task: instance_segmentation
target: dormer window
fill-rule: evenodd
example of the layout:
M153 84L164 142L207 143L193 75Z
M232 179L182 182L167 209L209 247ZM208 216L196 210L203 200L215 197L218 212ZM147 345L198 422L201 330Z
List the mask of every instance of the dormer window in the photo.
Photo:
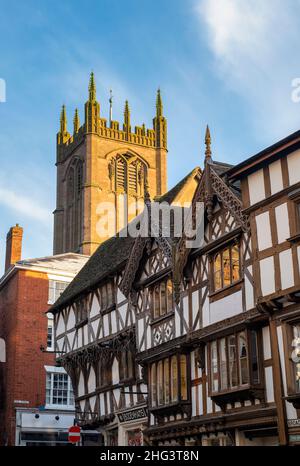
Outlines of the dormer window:
M110 309L115 303L113 281L109 281L103 285L102 286L100 290L101 307L101 311L104 311Z
M152 313L153 319L156 319L163 316L167 314L173 310L173 288L171 278L166 279L161 281L153 286L151 290Z
M236 244L232 244L219 251L214 255L212 259L213 275L213 291L218 291L228 287L239 281L241 276L240 269L240 254L239 245Z

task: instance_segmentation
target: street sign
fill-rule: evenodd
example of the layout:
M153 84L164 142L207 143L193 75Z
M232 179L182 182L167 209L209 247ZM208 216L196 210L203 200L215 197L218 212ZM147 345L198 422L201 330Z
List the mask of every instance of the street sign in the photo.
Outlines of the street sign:
M69 442L74 443L76 443L80 441L81 434L80 436L81 428L78 426L71 426L68 431L69 433L68 438Z

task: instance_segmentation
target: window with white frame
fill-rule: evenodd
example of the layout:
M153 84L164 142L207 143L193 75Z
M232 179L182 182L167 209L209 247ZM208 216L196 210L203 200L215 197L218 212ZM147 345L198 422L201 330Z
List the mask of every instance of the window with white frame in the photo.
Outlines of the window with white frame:
M53 371L47 371L46 376L46 404L47 408L74 408L74 399L73 390L70 378L64 370L60 368L53 368Z
M54 349L54 323L53 314L49 313L47 313L47 350L49 351L53 351Z
M67 287L69 284L69 282L65 282L56 280L49 280L49 289L48 300L48 304L54 304L56 301Z

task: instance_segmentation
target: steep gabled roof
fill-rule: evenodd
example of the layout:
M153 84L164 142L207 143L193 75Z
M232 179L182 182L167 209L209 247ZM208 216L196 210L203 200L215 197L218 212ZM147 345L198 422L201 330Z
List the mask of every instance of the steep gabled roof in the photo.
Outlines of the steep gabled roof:
M125 265L129 258L131 251L136 239L129 236L114 236L101 244L85 265L51 308L51 312L55 312L60 308L77 298L82 293L87 292L91 289L97 286L97 284L107 276L114 273ZM195 168L174 187L170 191L163 195L156 198L156 202L166 202L171 203L175 201L180 197L180 193L187 189L191 181L196 177L199 172L199 168ZM134 219L133 222L138 222L138 219Z

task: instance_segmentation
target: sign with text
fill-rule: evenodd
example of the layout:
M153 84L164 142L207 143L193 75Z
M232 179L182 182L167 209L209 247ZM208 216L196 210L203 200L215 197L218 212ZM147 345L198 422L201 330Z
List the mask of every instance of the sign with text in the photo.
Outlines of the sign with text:
M121 413L118 414L119 421L122 423L125 422L141 419L147 417L148 413L146 408L140 408Z

